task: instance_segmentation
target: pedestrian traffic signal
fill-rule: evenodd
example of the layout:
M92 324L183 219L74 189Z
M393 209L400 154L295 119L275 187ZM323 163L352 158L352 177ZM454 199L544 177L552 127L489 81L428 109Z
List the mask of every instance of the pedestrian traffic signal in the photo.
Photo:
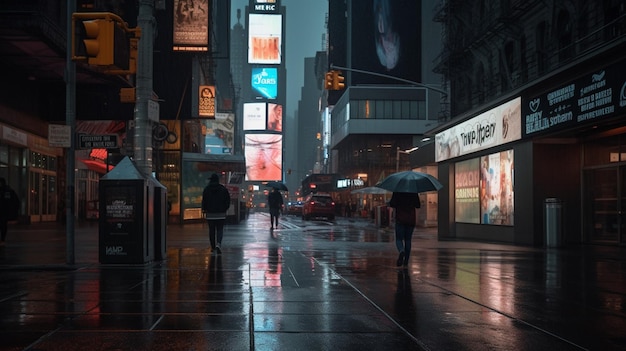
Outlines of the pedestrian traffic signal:
M331 71L333 76L332 81L332 90L339 90L344 89L345 85L344 82L345 78L341 75L341 71Z
M328 90L332 90L333 88L333 71L332 71L325 73L324 89Z

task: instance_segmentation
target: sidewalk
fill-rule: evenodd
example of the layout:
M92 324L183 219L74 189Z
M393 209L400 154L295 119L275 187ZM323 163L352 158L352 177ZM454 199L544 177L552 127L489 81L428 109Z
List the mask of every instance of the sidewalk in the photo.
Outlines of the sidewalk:
M270 231L267 214L257 213L238 225L227 225L222 256L209 252L206 224L169 225L167 260L137 265L101 265L98 261L98 223L77 224L75 265L66 265L65 228L48 224L11 227L7 247L0 247L0 350L344 350L625 350L626 341L626 249L612 246L584 246L548 249L467 242L441 242L436 239L436 229L416 229L409 270L396 269L392 228L375 228L370 220L340 218L335 225L322 221L303 221L296 217L281 217L280 230Z

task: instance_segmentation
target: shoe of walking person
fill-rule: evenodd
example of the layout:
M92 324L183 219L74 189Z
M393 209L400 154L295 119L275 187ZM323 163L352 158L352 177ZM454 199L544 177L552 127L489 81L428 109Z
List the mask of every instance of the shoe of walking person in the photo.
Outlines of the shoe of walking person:
M404 252L402 251L401 253L400 251L396 264L398 267L403 265L404 261Z

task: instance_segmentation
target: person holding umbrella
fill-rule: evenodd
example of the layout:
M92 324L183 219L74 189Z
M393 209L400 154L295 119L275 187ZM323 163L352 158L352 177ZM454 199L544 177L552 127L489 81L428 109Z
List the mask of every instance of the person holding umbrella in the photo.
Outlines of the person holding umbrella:
M283 204L283 199L281 194L278 188L273 188L273 191L269 193L268 198L268 203L270 215L271 227L272 231L274 228L274 224L277 229L278 227L278 221L279 217Z
M436 191L440 190L443 186L436 178L429 174L415 171L404 171L391 174L375 186L392 192L392 197L388 205L395 209L396 223L395 227L396 237L396 244L399 254L397 261L397 266L407 266L410 254L412 237L416 224L416 209L420 209L420 202L418 194L422 192Z
M395 265L407 267L410 255L413 232L416 225L416 209L421 208L419 197L417 193L393 192L392 197L389 203L389 206L395 209L395 222L396 246L399 252L399 255Z

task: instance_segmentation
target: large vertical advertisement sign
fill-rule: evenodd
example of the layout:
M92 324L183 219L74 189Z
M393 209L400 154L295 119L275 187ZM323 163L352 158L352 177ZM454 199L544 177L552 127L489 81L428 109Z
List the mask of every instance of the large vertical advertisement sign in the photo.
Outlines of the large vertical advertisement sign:
M362 70L394 76L415 81L421 81L421 19L421 1L393 0L360 0L353 2L351 15L352 19L351 31L352 35L351 48L352 55L350 59L353 67L357 67ZM353 73L350 85L361 84L397 84L397 82L387 78L357 73Z
M502 152L480 157L481 169L481 224L514 225L513 187L513 177L514 173L513 150L510 150Z
M248 64L280 64L282 52L282 15L276 14L249 14L248 47Z
M479 188L480 184L479 159L476 158L456 163L455 166L455 217L456 222L473 223L480 223L480 204L479 206L480 197Z
M455 221L465 223L475 223L495 225L514 225L514 156L513 149L493 154L455 163Z
M173 51L207 51L209 43L208 37L209 13L209 0L174 0L174 9L173 13L174 17L173 34Z
M251 82L251 86L254 92L256 92L260 98L268 99L272 100L277 98L278 92L278 77L277 68L272 68L267 67L263 68L252 68Z
M282 180L282 150L283 139L282 134L245 134L246 181L261 181Z

